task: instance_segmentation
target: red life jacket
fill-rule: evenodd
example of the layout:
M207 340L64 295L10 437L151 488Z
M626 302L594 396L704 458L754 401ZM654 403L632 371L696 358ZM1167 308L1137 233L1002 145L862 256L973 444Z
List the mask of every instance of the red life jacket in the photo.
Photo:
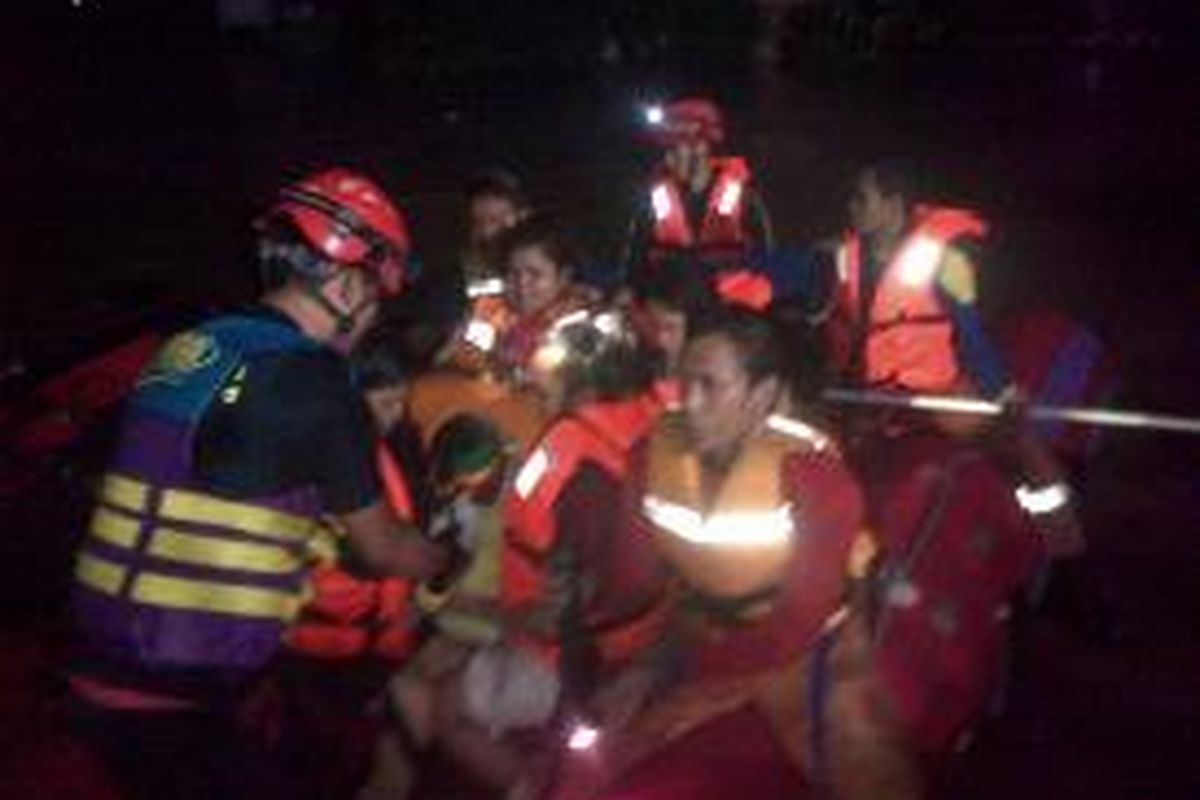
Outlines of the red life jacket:
M745 159L738 157L712 157L711 162L715 177L707 197L705 214L697 230L688 217L688 211L676 182L663 172L657 176L650 190L654 223L648 256L652 262L659 262L673 251L692 250L702 259L719 262L732 260L739 263L743 260L750 243L745 225L746 191L752 176Z
M889 263L884 267L864 320L861 295L863 279L862 245L857 233L848 232L838 254L839 289L837 300L839 321L831 332L832 348L845 367L860 357L860 377L866 384L926 392L952 392L961 388L962 370L955 351L953 323L938 295L938 272L947 246L960 236L983 237L988 227L977 214L965 210L921 206L914 210L914 224Z
M744 269L720 271L716 277L716 293L725 303L742 306L755 311L765 311L773 299L773 287L768 277L761 273Z
M901 439L873 454L868 476L869 491L873 494L874 526L883 559L876 618L874 662L878 681L925 753L947 755L985 711L1002 675L1007 637L1009 604L1030 575L1041 554L1041 542L1029 518L1017 504L1011 483L983 451L946 437L928 435Z
M410 653L416 643L416 633L412 624L411 598L412 586L408 580L394 577L370 579L355 577L332 560L315 566L310 577L312 597L286 635L286 642L292 649L313 657L327 659L349 659L372 654L397 661ZM398 463L386 445L381 441L376 449L377 467L387 500L397 514L406 520L414 519L415 513L410 490Z
M618 481L625 480L630 452L634 444L649 430L661 408L649 394L628 401L592 403L554 422L526 458L515 479L513 489L505 509L505 538L501 561L501 598L505 608L518 609L536 606L549 592L550 568L548 560L560 536L555 516L555 503L580 466L590 462ZM648 644L661 622L661 608L615 621L600 610L607 604L604 595L619 593L621 586L601 586L584 613L584 626L592 636L602 659L610 663L628 658L638 649ZM553 662L557 659L558 647L556 642L526 638L521 642ZM617 577L623 572L619 567L607 573Z

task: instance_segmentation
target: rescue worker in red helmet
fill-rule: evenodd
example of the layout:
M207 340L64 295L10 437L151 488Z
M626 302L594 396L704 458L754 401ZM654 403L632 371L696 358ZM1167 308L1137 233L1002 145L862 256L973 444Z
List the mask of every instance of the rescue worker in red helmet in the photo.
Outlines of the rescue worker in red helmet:
M721 156L716 153L726 140L725 120L719 108L710 99L691 97L646 109L649 139L663 150L663 156L641 198L631 226L624 264L626 282L635 287L643 272L654 269L671 253L687 253L711 270L745 270L756 254L772 249L771 225L764 201L756 189L747 161L741 156Z
M510 733L544 730L561 706L580 703L601 673L627 660L655 639L665 612L663 576L646 540L630 539L621 510L626 460L631 447L648 429L660 408L649 394L649 363L630 327L614 312L580 312L559 322L544 338L530 364L530 377L558 415L526 455L513 480L505 512L505 539L501 565L502 605L509 632L503 644L477 652L442 701L439 737L444 747L490 787L509 789L528 771L530 751L511 741Z
M375 468L375 434L344 355L371 322L382 299L401 290L409 238L401 212L369 177L333 168L288 185L260 225L260 253L277 282L262 295L260 305L214 318L169 339L139 378L76 561L73 606L84 642L72 675L78 729L100 750L135 797L238 797L247 795L247 771L233 716L246 689L277 652L284 630L301 605L307 573L307 545L326 516L335 519L366 568L382 574L429 578L444 569L447 555L397 518L384 500Z
M801 420L776 414L784 393L784 356L771 325L745 310L726 309L693 333L683 357L683 411L663 416L632 462L631 477L639 528L670 566L680 589L671 634L640 663L600 690L595 705L600 727L592 749L566 758L560 797L798 797L805 790L806 758L802 744L805 664L810 648L842 603L844 577L853 544L863 528L862 493L830 438Z
M500 248L506 272L503 294L483 294L472 301L467 317L449 345L444 359L453 365L504 379L517 379L544 333L561 317L589 304L590 296L572 281L576 258L562 230L546 216L532 216L505 233Z

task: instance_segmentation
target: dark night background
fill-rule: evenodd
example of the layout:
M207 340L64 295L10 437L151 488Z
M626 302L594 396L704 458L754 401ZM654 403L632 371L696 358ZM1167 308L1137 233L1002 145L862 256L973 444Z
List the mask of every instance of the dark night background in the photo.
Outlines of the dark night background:
M0 237L3 241L3 356L21 356L33 370L62 361L137 317L170 307L246 298L254 286L248 221L282 178L337 162L374 173L407 208L426 270L448 269L462 225L462 183L479 168L502 163L524 176L537 202L561 212L598 260L615 258L626 211L649 157L635 137L637 99L698 89L715 95L732 119L732 142L755 164L782 243L801 244L838 230L846 182L857 160L877 153L908 154L930 170L933 196L982 208L996 226L983 284L993 309L1048 301L1092 325L1121 354L1125 406L1200 415L1200 201L1200 81L1197 77L1200 5L1192 0L880 0L804 2L773 28L750 0L569 3L546 0L364 0L281 2L271 30L221 28L214 3L195 0L8 0L0 14ZM952 781L949 796L988 798L1200 798L1200 474L1194 440L1117 433L1088 495L1094 547L1113 575L1132 634L1129 645L1104 651L1039 623L1028 626L1018 645L1007 717L988 726ZM754 53L772 31L779 56L770 66ZM6 537L29 537L33 531L6 524ZM26 551L9 541L0 558Z

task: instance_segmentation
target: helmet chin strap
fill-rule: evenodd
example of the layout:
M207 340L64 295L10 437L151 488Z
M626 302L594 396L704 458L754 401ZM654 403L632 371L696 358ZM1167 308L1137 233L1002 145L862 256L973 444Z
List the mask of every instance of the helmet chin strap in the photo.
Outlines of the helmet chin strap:
M363 305L347 310L340 308L324 295L321 289L330 280L335 280L336 276L324 282L310 281L306 282L307 295L316 302L335 322L335 333L340 336L344 336L353 330L357 317Z

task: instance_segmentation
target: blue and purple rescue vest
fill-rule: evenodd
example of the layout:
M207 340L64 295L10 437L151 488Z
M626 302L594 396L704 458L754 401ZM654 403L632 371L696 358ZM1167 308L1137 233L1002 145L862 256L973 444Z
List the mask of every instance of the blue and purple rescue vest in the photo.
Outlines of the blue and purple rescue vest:
M217 496L195 478L193 464L195 437L207 410L224 392L237 391L237 372L252 368L255 360L285 352L314 351L322 346L284 321L231 314L170 338L140 377L128 405L114 458L100 485L98 501L75 563L75 615L89 641L103 652L153 670L253 670L269 661L304 598L309 540L317 528L321 507L315 487L298 487L276 496L247 499Z

